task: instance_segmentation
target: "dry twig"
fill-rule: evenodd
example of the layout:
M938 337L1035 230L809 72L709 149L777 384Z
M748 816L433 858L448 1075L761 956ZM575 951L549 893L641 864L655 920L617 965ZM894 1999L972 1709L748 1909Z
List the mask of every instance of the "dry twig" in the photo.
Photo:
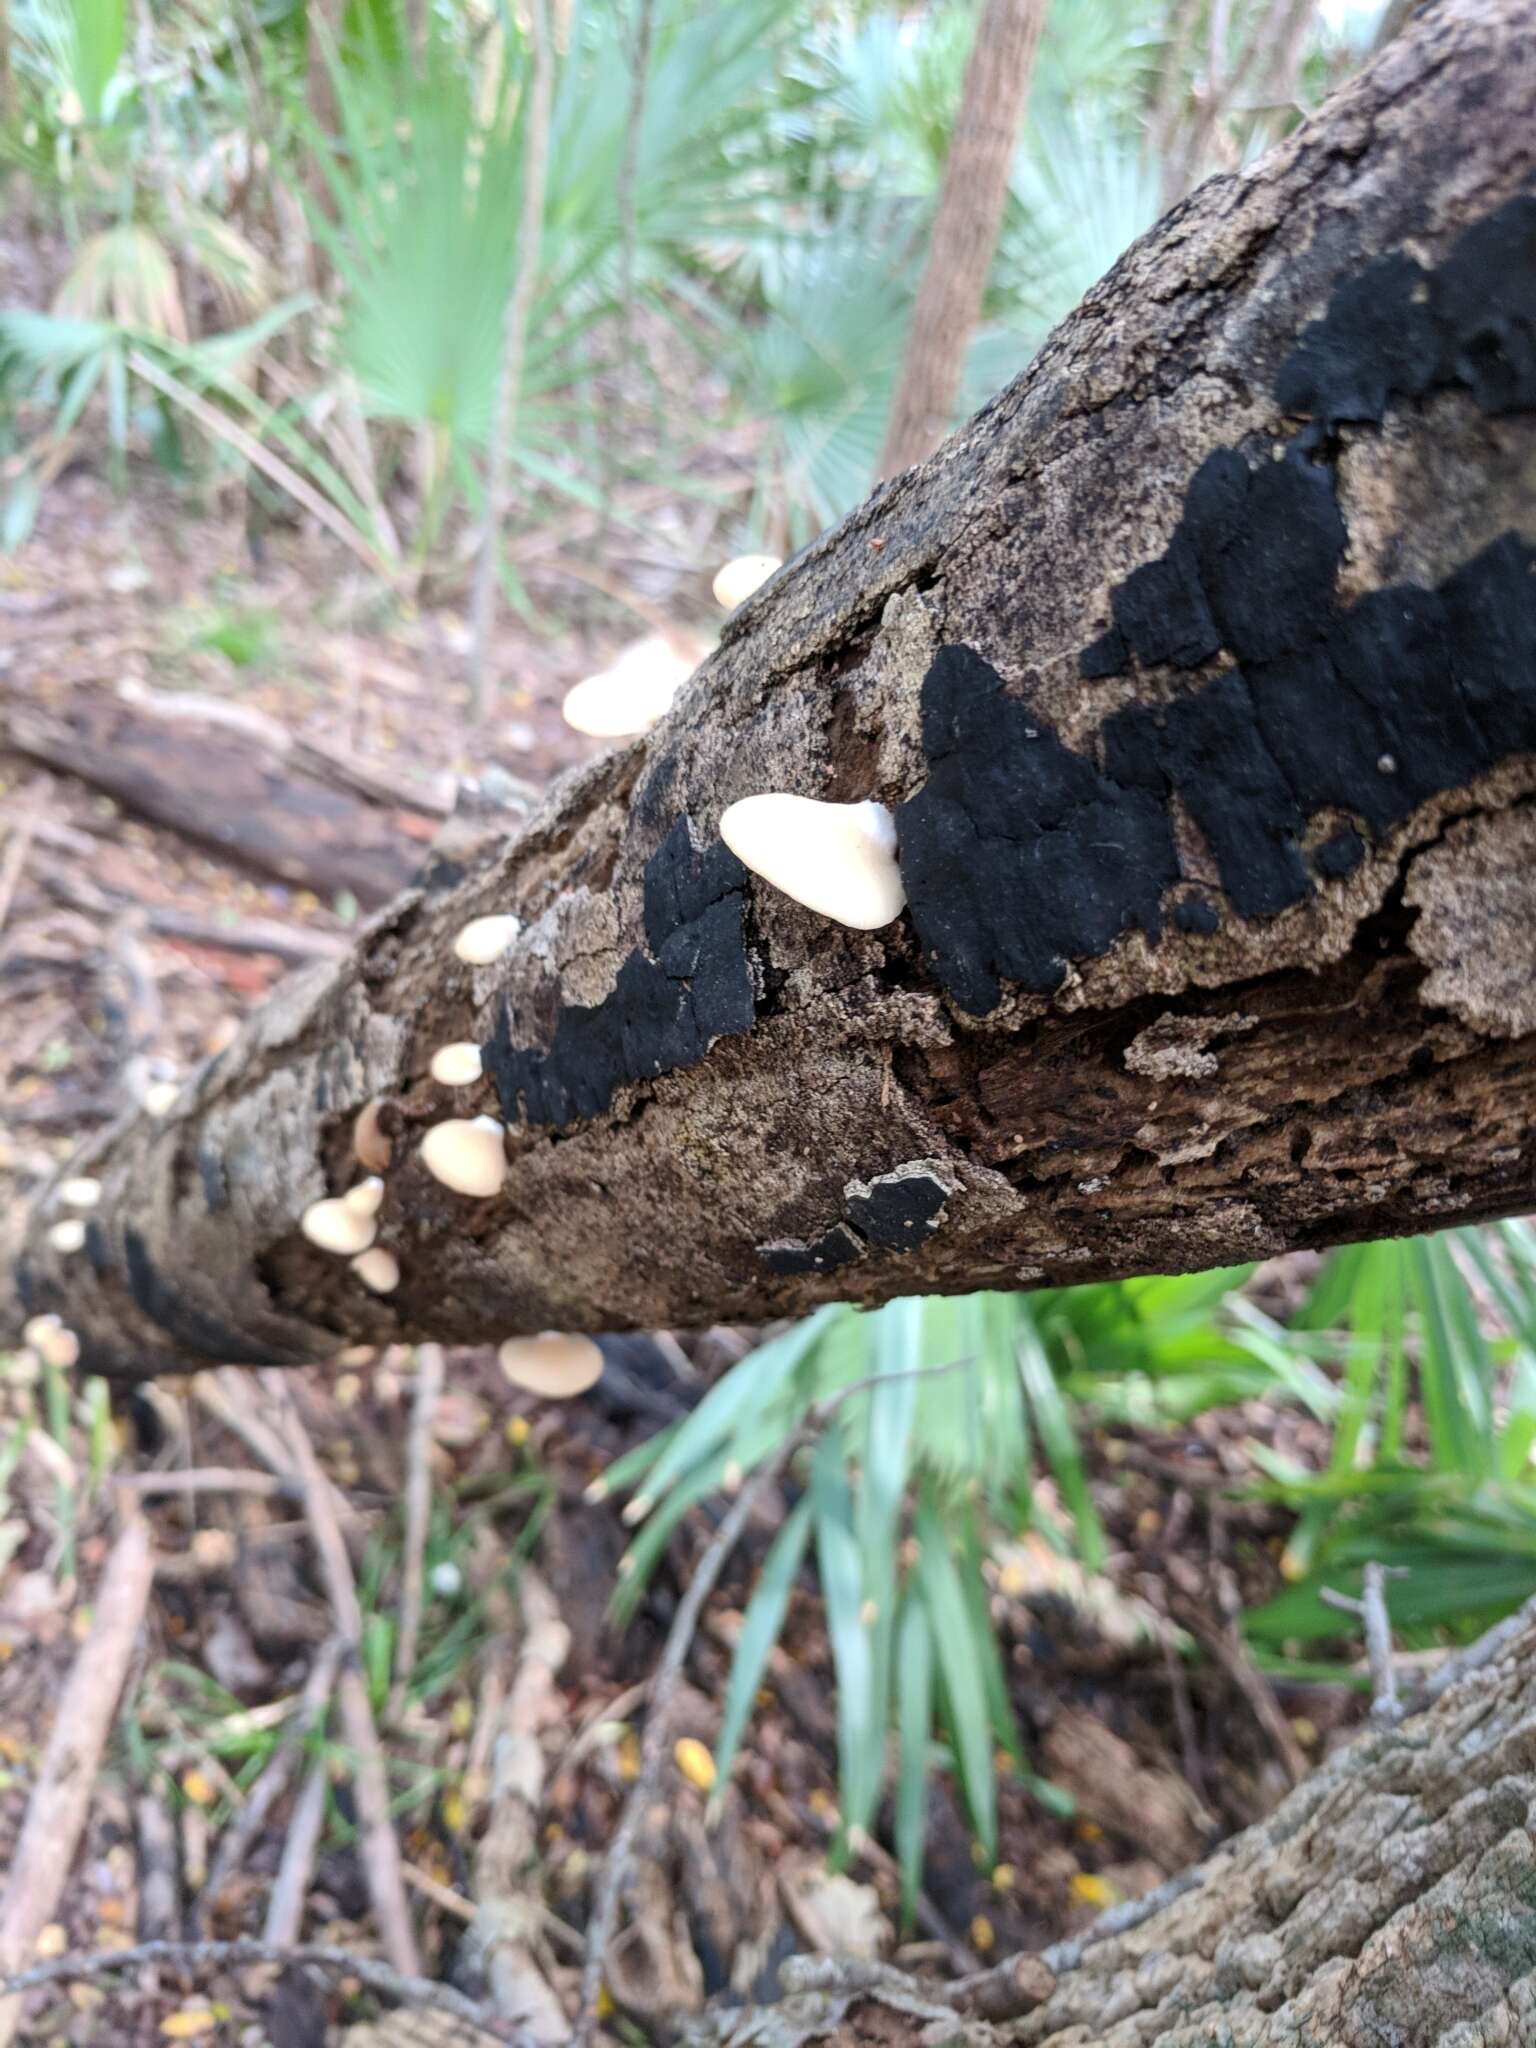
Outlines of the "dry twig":
M148 1528L140 1517L132 1515L118 1536L95 1590L95 1619L66 1680L0 1902L0 1972L11 1973L32 1958L40 1932L56 1912L86 1817L95 1774L128 1670L153 1580L153 1556ZM13 2040L20 2012L16 1997L0 2000L0 2048Z
M1391 1627L1386 1598L1386 1580L1405 1575L1406 1568L1388 1568L1372 1560L1363 1567L1361 1597L1357 1599L1325 1587L1319 1595L1325 1604L1361 1621L1373 1687L1372 1715L1379 1721L1391 1724L1401 1718L1402 1710L1398 1695Z
M475 1862L476 1915L468 1938L483 1960L493 2009L503 2017L523 2020L536 2042L567 2042L571 2033L563 2010L534 1959L533 1944L544 1912L540 1886L538 1819L545 1776L540 1729L561 1710L556 1679L570 1647L570 1635L551 1592L536 1572L524 1570L518 1589L525 1628L515 1675L501 1712L494 1742L490 1819Z
M10 839L0 864L0 931L3 929L35 835L42 820L51 787L50 777L39 776L33 787L31 803L11 826Z
M343 1732L353 1757L354 1782L359 1824L359 1854L386 1951L395 1968L409 1975L419 1970L418 1951L400 1869L400 1854L391 1816L386 1770L365 1683L356 1662L349 1657L338 1674L337 1693ZM261 1382L277 1406L291 1466L303 1484L305 1515L338 1629L354 1654L362 1643L363 1619L349 1555L331 1503L331 1492L280 1370L264 1371Z
M418 1347L416 1387L408 1445L400 1609L388 1719L397 1723L404 1711L407 1688L415 1667L424 1585L424 1557L431 1511L433 1429L444 1380L444 1353L440 1345L428 1343Z
M270 1893L263 1925L263 1939L277 1950L292 1949L302 1928L303 1913L323 1827L327 1786L325 1765L317 1760L307 1773L285 1835L282 1853Z
M152 1471L113 1475L113 1484L120 1492L140 1498L222 1492L245 1493L263 1497L297 1496L299 1489L291 1479L250 1469L223 1467L190 1467L177 1470Z
M448 1985L411 1973L403 1973L363 1953L323 1944L274 1945L266 1941L246 1938L228 1941L156 1941L122 1949L81 1951L42 1963L9 1977L0 1987L9 1997L51 1984L85 1981L157 1965L192 1972L250 1965L307 1966L352 1976L372 1991L399 2004L432 2007L512 2043L518 2039L471 2000Z
M322 1719L334 1689L337 1672L347 1646L339 1634L322 1645L310 1667L297 1708L276 1748L251 1788L245 1804L226 1829L192 1917L195 1930L203 1927L214 1902L244 1860L245 1855L259 1836L273 1808L289 1784L306 1739Z

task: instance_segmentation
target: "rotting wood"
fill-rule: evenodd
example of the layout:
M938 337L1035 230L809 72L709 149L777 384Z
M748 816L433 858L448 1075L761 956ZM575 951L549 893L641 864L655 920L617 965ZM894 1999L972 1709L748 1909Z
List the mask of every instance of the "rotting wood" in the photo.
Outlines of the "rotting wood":
M741 608L667 722L566 781L516 839L439 871L372 922L345 963L292 980L186 1088L173 1114L87 1144L77 1164L105 1187L83 1255L47 1246L48 1195L26 1222L10 1316L56 1309L79 1334L87 1368L138 1375L215 1358L278 1363L330 1356L345 1342L477 1341L523 1331L675 1326L801 1313L818 1302L1178 1271L1518 1211L1536 1202L1532 1029L1502 970L1514 935L1536 926L1536 882L1485 887L1489 853L1536 796L1536 364L1533 359L1536 41L1524 0L1444 0L1298 133L1239 177L1211 181L1130 251L1021 376L928 464L888 484ZM894 807L910 912L874 935L834 927L747 877L713 836L727 802L769 788ZM299 1233L304 1208L353 1181L352 1126L377 1101L391 1150L377 1240L399 1260L400 1286L380 1297ZM451 1194L420 1163L426 1125L483 1112L509 1120L507 1185L490 1201ZM456 961L454 934L485 914L517 916L522 935L489 967ZM437 1045L480 1042L487 1078L451 1093L426 1078ZM1448 873L1467 834L1467 886Z
M293 750L274 750L251 733L181 721L171 724L107 693L74 691L56 707L11 697L0 704L0 744L101 789L132 813L168 827L262 873L328 897L347 890L366 908L375 908L406 887L422 864L439 820L425 808L386 808L311 772Z
M141 1516L131 1512L117 1538L95 1589L96 1615L66 1679L0 1900L0 1979L10 1976L32 1961L40 1932L57 1912L85 1821L96 1772L130 1663L153 1580L154 1563L149 1528ZM0 2045L12 2042L21 2016L18 1997L0 1997Z

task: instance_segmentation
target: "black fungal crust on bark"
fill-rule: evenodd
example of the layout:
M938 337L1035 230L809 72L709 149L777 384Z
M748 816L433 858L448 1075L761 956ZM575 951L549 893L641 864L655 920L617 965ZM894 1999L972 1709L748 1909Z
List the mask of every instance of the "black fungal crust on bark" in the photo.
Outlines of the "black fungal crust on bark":
M756 1014L753 981L743 933L748 872L719 840L696 849L687 818L682 817L645 866L644 921L648 951L637 947L624 959L611 995L594 1006L562 1006L548 1051L515 1046L511 1006L503 1000L492 1035L481 1051L507 1121L562 1126L603 1113L621 1084L645 1080L701 1060L715 1039L751 1029Z
M866 1246L847 1224L839 1222L814 1241L781 1240L757 1246L758 1256L767 1270L780 1275L798 1275L816 1272L828 1272L855 1262L864 1256Z
M922 1242L937 1226L953 1190L928 1167L918 1164L898 1168L867 1183L850 1182L846 1196L848 1217L870 1242L884 1249L904 1250Z
M1464 387L1484 412L1493 415L1536 409L1536 195L1514 198L1463 233L1441 267L1429 272L1402 251L1383 257L1336 291L1323 317L1309 326L1276 377L1276 397L1285 412L1312 417L1329 429L1342 422L1379 422L1394 397L1419 398L1438 388Z
M1100 732L1101 766L1069 750L972 649L941 648L923 684L923 737L929 781L898 813L899 854L913 922L929 966L960 1007L976 1015L996 1007L1005 981L1050 994L1074 960L1101 955L1130 927L1160 938L1163 891L1179 877L1172 809L1177 799L1206 837L1231 909L1246 919L1274 916L1314 893L1313 873L1339 880L1364 858L1365 840L1352 826L1337 830L1309 861L1303 844L1310 819L1327 808L1348 814L1378 840L1425 802L1536 746L1536 549L1508 531L1433 590L1406 584L1373 591L1345 609L1336 590L1347 539L1332 464L1337 422L1379 420L1390 398L1463 385L1486 413L1536 408L1536 198L1517 197L1468 230L1432 274L1401 253L1384 258L1341 288L1280 369L1275 390L1284 410L1316 412L1316 424L1254 466L1236 449L1215 450L1193 475L1170 546L1111 593L1115 626L1080 655L1082 674L1104 678L1129 666L1195 668L1226 652L1237 665L1167 705L1138 703L1110 716ZM1172 915L1182 931L1213 930L1211 906L1183 901Z
M1088 758L1066 747L1049 724L1007 692L999 673L967 646L941 647L923 682L923 744L930 771L924 787L897 810L898 855L913 925L929 969L963 1008L978 1015L996 1007L1005 979L1044 995L1059 987L1071 958L1105 953L1126 928L1138 924L1155 940L1161 929L1160 896L1178 873L1166 805L1151 792L1114 787Z

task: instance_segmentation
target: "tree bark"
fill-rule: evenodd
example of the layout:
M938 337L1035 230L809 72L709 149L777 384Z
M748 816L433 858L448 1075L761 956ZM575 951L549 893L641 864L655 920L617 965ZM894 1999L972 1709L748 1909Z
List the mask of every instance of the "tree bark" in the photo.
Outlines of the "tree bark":
M969 62L899 380L892 403L881 460L881 475L890 476L928 457L944 437L954 416L967 349L978 321L1006 205L1012 164L1048 0L985 0Z
M969 1985L924 1986L877 1966L802 1965L801 1989L770 2015L751 2008L703 2022L686 2035L691 2048L738 2048L772 2039L781 2048L819 2041L954 2048L1213 2048L1482 2048L1530 2041L1536 2024L1536 1777L1532 1711L1536 1696L1536 1612L1528 1608L1492 1659L1445 1688L1429 1711L1360 1738L1296 1789L1271 1817L1139 1906L1113 1911L1082 1939L1002 1965Z
M520 1330L638 1327L799 1313L817 1302L1177 1271L1516 1211L1536 1205L1536 860L1536 346L1532 7L1509 0L1449 0L1404 31L1372 69L1244 177L1212 181L1131 250L1021 376L927 465L892 482L743 606L665 724L567 780L515 840L406 894L371 923L347 961L290 982L158 1122L143 1117L90 1143L70 1166L104 1184L79 1253L54 1246L51 1192L24 1218L10 1314L60 1312L97 1371L325 1357L347 1341L482 1340ZM771 788L894 805L908 911L878 933L846 931L748 876L714 836L726 803ZM393 1142L378 1230L402 1277L384 1297L299 1234L305 1206L354 1180L353 1120L373 1101ZM507 1186L488 1201L449 1193L419 1157L428 1124L497 1110L507 1123ZM494 912L522 920L503 959L471 969L451 949L466 920ZM468 1038L485 1046L486 1080L452 1091L427 1078L433 1049Z

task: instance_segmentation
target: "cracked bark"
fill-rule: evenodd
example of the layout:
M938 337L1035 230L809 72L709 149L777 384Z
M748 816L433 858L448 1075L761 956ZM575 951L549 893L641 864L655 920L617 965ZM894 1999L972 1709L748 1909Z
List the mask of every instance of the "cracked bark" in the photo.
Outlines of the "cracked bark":
M954 1987L927 1986L875 1967L871 1980L812 1981L777 2007L717 2016L689 2032L690 2048L797 2048L814 2041L919 2048L1276 2048L1518 2048L1536 2035L1536 1610L1528 1608L1495 1657L1444 1690L1430 1710L1358 1739L1294 1791L1265 1823L1247 1831L1167 1889L1170 1900L1131 1928L1089 1935L987 1974L994 1998L1012 1988L1013 2017L996 2025L954 2012Z
M1082 663L1109 638L1112 593L1170 546L1194 475L1216 450L1238 450L1255 478L1312 432L1273 395L1302 332L1368 263L1405 249L1433 271L1471 228L1536 185L1532 9L1513 0L1449 0L1416 22L1313 122L1241 177L1212 180L1134 247L1020 377L926 465L889 483L741 609L667 723L560 785L520 836L406 894L369 924L348 960L287 984L159 1122L140 1117L90 1143L70 1166L104 1184L82 1253L54 1249L50 1192L17 1222L4 1321L55 1310L79 1333L86 1367L131 1375L207 1363L325 1358L347 1341L482 1340L521 1330L640 1327L797 1313L820 1301L1172 1271L1524 1209L1536 1196L1529 974L1536 895L1528 858L1536 757L1514 746L1372 831L1344 804L1311 810L1296 844L1318 870L1297 901L1245 914L1190 804L1121 790L1170 830L1179 869L1155 916L1067 959L1045 993L1011 982L990 1014L973 1015L946 992L906 916L878 934L851 934L710 863L722 807L761 788L904 805L933 782L920 709L937 648L969 648L1101 791L1107 721L1214 692L1230 661ZM1505 535L1536 538L1536 411L1479 409L1466 388L1427 388L1371 421L1331 426L1326 454L1342 533L1337 604L1409 582L1431 596ZM552 1046L591 1036L589 1007L642 984L602 1058L638 1061L646 1077L595 1082L597 1106L512 1119L506 1189L488 1202L452 1196L419 1163L427 1123L498 1108L490 1083L451 1092L425 1078L432 1050L450 1040L496 1043L525 1080ZM400 1260L399 1291L378 1298L297 1231L303 1208L356 1176L349 1135L359 1109L382 1098L393 1145L378 1239ZM450 942L469 918L508 911L522 936L493 967L461 966ZM899 1190L927 1197L908 1236L858 1227L873 1186L900 1170ZM1500 687L1536 700L1536 635L1527 594ZM700 856L666 875L666 916L645 905L646 869L681 822ZM1397 770L1433 785L1433 742L1411 739ZM1330 877L1323 856L1349 841L1354 865ZM726 963L705 1003L704 956Z

